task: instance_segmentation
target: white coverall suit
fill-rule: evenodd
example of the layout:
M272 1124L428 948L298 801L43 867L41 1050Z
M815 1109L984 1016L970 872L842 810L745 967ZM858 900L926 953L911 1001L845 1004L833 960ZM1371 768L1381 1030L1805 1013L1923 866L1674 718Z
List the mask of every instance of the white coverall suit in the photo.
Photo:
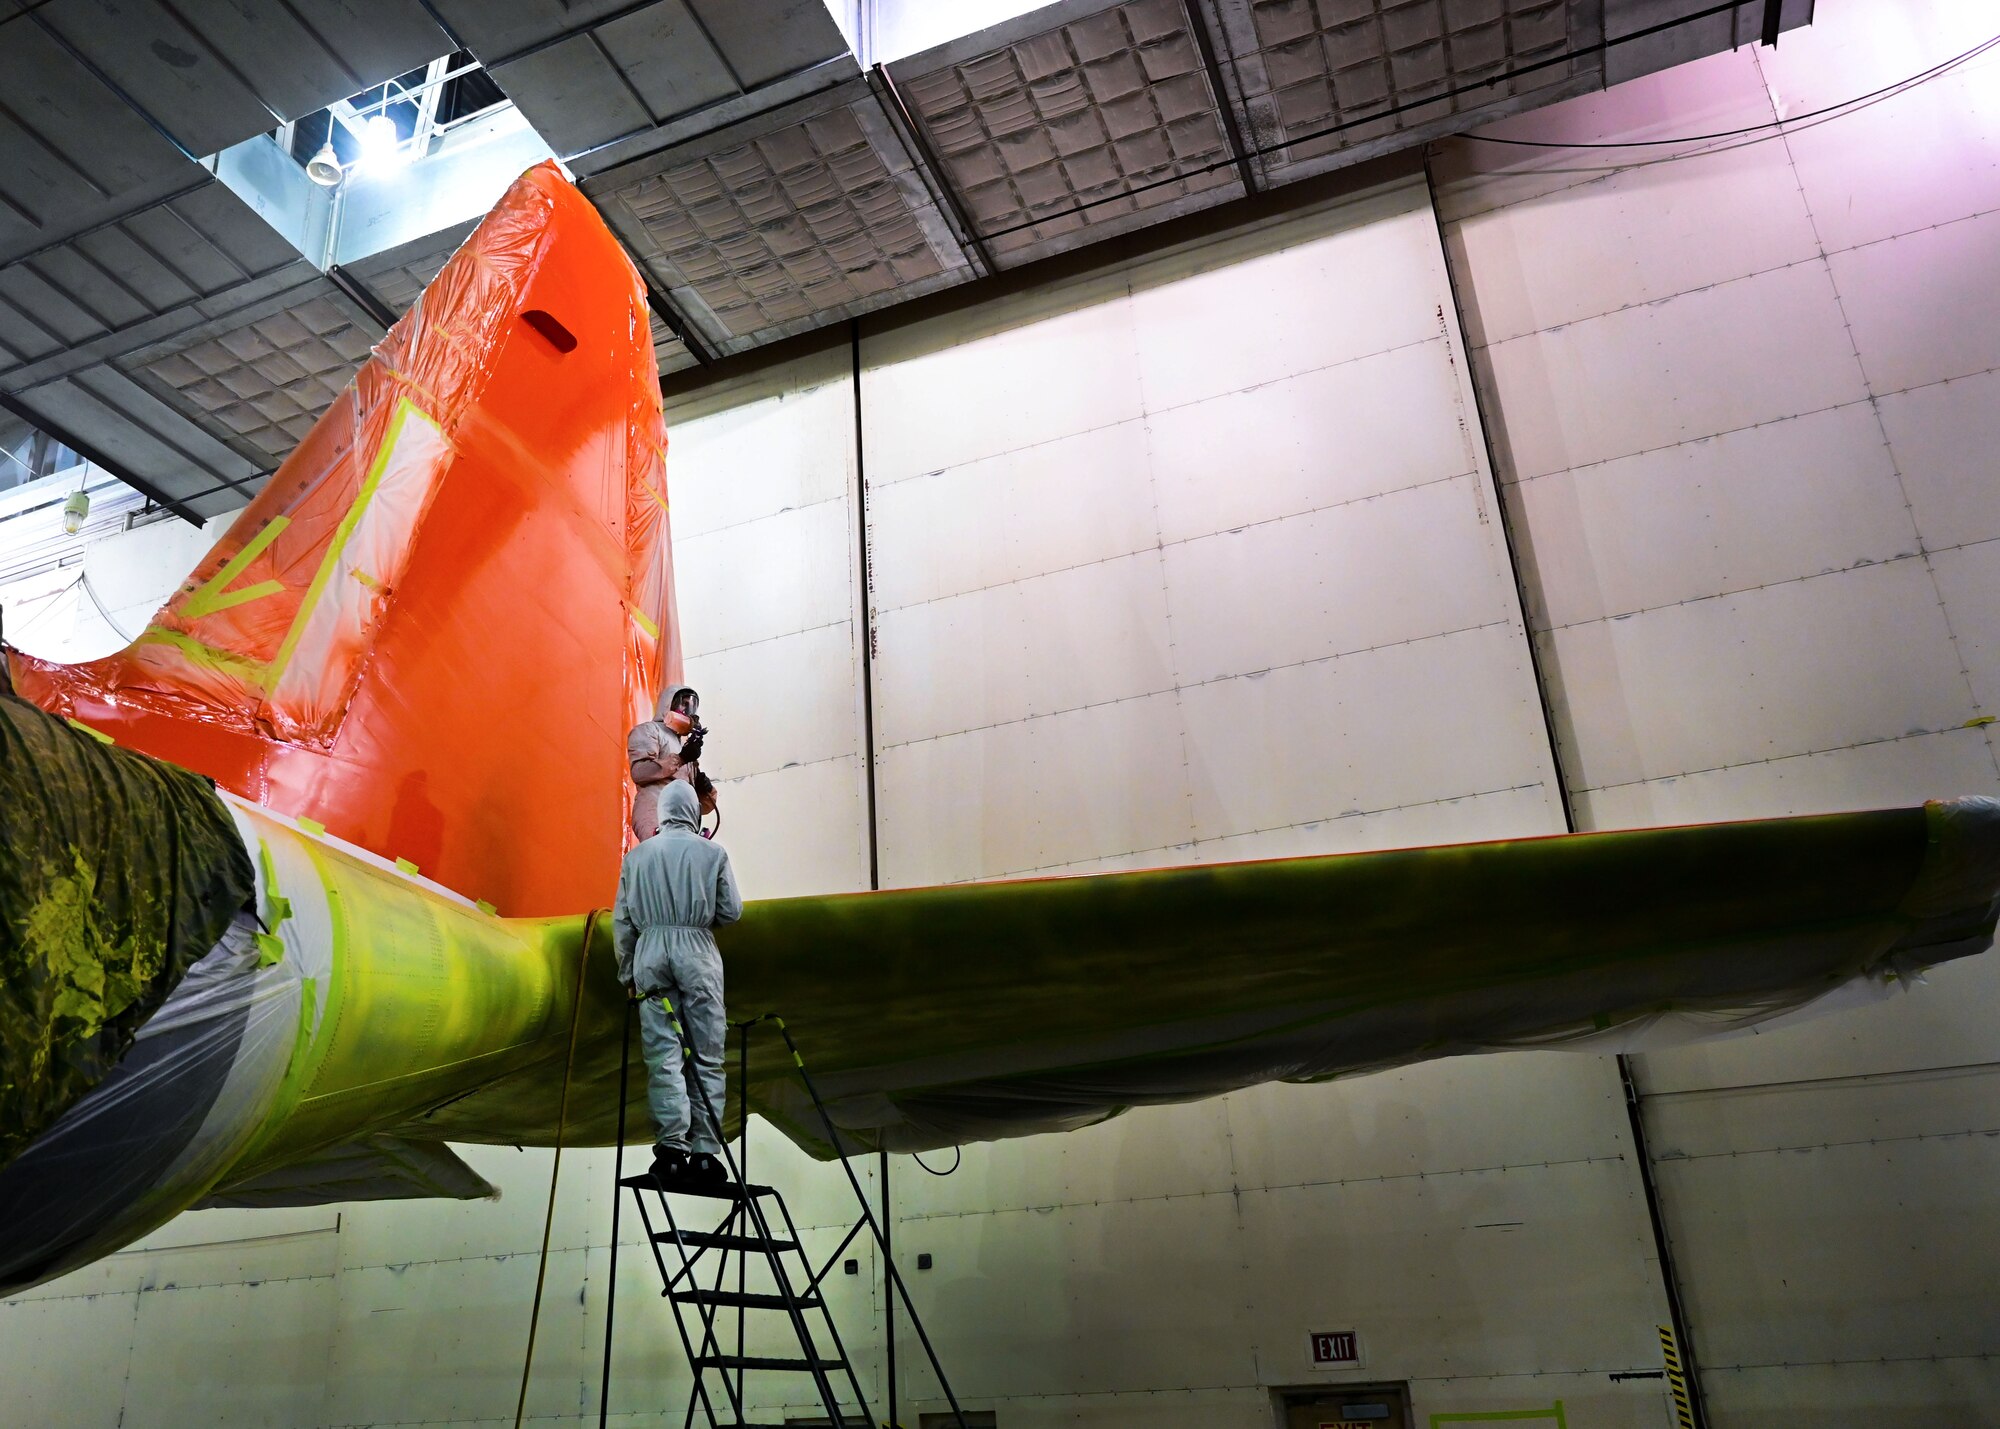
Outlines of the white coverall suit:
M710 1115L721 1115L726 1099L725 1055L727 1032L722 961L711 930L739 919L743 905L725 849L701 836L697 795L687 783L676 780L663 786L659 831L625 854L615 903L614 934L620 980L643 999L640 1010L641 1037L658 1148L715 1154L721 1150L720 1130ZM696 1076L708 1103L689 1097ZM683 1056L683 1037L692 1051L691 1062Z

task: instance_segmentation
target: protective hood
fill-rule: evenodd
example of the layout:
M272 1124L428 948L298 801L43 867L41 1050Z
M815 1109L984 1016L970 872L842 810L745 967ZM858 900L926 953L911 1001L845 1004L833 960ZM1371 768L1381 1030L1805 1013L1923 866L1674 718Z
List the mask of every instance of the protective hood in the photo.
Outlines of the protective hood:
M693 832L699 828L699 800L692 786L684 780L669 781L662 796L660 828L674 827Z
M676 698L684 691L693 693L693 687L685 684L676 684L665 689L655 707L654 718L662 721L671 709ZM695 712L698 712L699 698L697 693L695 701Z

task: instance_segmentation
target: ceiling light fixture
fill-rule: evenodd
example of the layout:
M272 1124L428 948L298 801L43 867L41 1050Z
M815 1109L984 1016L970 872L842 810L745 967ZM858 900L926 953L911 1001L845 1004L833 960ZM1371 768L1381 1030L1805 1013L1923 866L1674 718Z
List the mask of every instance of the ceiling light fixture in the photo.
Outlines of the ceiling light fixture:
M313 156L306 166L306 174L316 184L329 188L339 185L343 176L343 169L333 145L329 139Z
M408 157L402 146L400 133L394 120L386 115L378 113L369 117L362 126L360 136L363 160L372 167L391 167L407 161Z

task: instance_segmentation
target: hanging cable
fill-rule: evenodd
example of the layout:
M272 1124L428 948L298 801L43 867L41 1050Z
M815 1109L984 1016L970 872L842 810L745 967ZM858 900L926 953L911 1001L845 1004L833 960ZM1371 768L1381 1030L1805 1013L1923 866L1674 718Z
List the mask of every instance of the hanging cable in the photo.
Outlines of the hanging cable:
M568 1107L590 950L595 928L604 909L591 910L584 926L579 955L566 1060L559 1104L559 1111L548 1200L529 1329L514 1424L517 1429L523 1424L550 1247Z
M963 1155L962 1146L954 1146L955 1158L953 1165L948 1169L941 1171L933 1169L924 1162L919 1154L912 1153L912 1158L921 1169L934 1176L941 1177L946 1177L956 1172L962 1163Z
M134 635L125 631L113 617L99 596L86 571L78 577L78 582L105 623L119 636L129 644L135 639Z
M1654 147L1707 143L1756 134L1777 138L1777 131L1848 112L1917 87L1999 46L2000 36L1995 36L1971 49L1909 77L1876 90L1820 109L1730 130L1666 138L1624 141L1579 142L1504 138L1479 134L1464 134L1455 137L1472 142L1530 148L1591 150Z

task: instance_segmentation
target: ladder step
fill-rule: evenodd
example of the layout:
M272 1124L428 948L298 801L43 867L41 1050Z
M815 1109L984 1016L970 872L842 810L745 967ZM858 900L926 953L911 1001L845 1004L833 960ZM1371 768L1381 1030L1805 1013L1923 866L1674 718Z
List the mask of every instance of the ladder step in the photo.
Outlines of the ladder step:
M815 1362L800 1358L784 1358L728 1355L698 1356L694 1362L696 1369L745 1369L756 1370L809 1371L816 1367L821 1370L838 1370L846 1368L845 1360L820 1359Z
M684 1230L678 1233L679 1244L692 1248L749 1251L784 1251L798 1249L797 1242L785 1239L766 1240L760 1237L739 1235L731 1233ZM675 1232L656 1232L651 1239L660 1244L673 1244L676 1239Z
M786 1309L788 1304L786 1297L774 1293L742 1292L708 1289L674 1292L671 1296L674 1303L769 1309ZM802 1309L823 1309L823 1301L815 1294L808 1294L790 1302Z
M742 1200L746 1191L752 1197L759 1198L774 1195L775 1191L771 1186L754 1184L743 1186L733 1182L710 1186L698 1186L679 1183L670 1184L666 1189L670 1194L728 1200ZM619 1184L623 1187L640 1190L656 1190L661 1189L650 1174L621 1178Z

